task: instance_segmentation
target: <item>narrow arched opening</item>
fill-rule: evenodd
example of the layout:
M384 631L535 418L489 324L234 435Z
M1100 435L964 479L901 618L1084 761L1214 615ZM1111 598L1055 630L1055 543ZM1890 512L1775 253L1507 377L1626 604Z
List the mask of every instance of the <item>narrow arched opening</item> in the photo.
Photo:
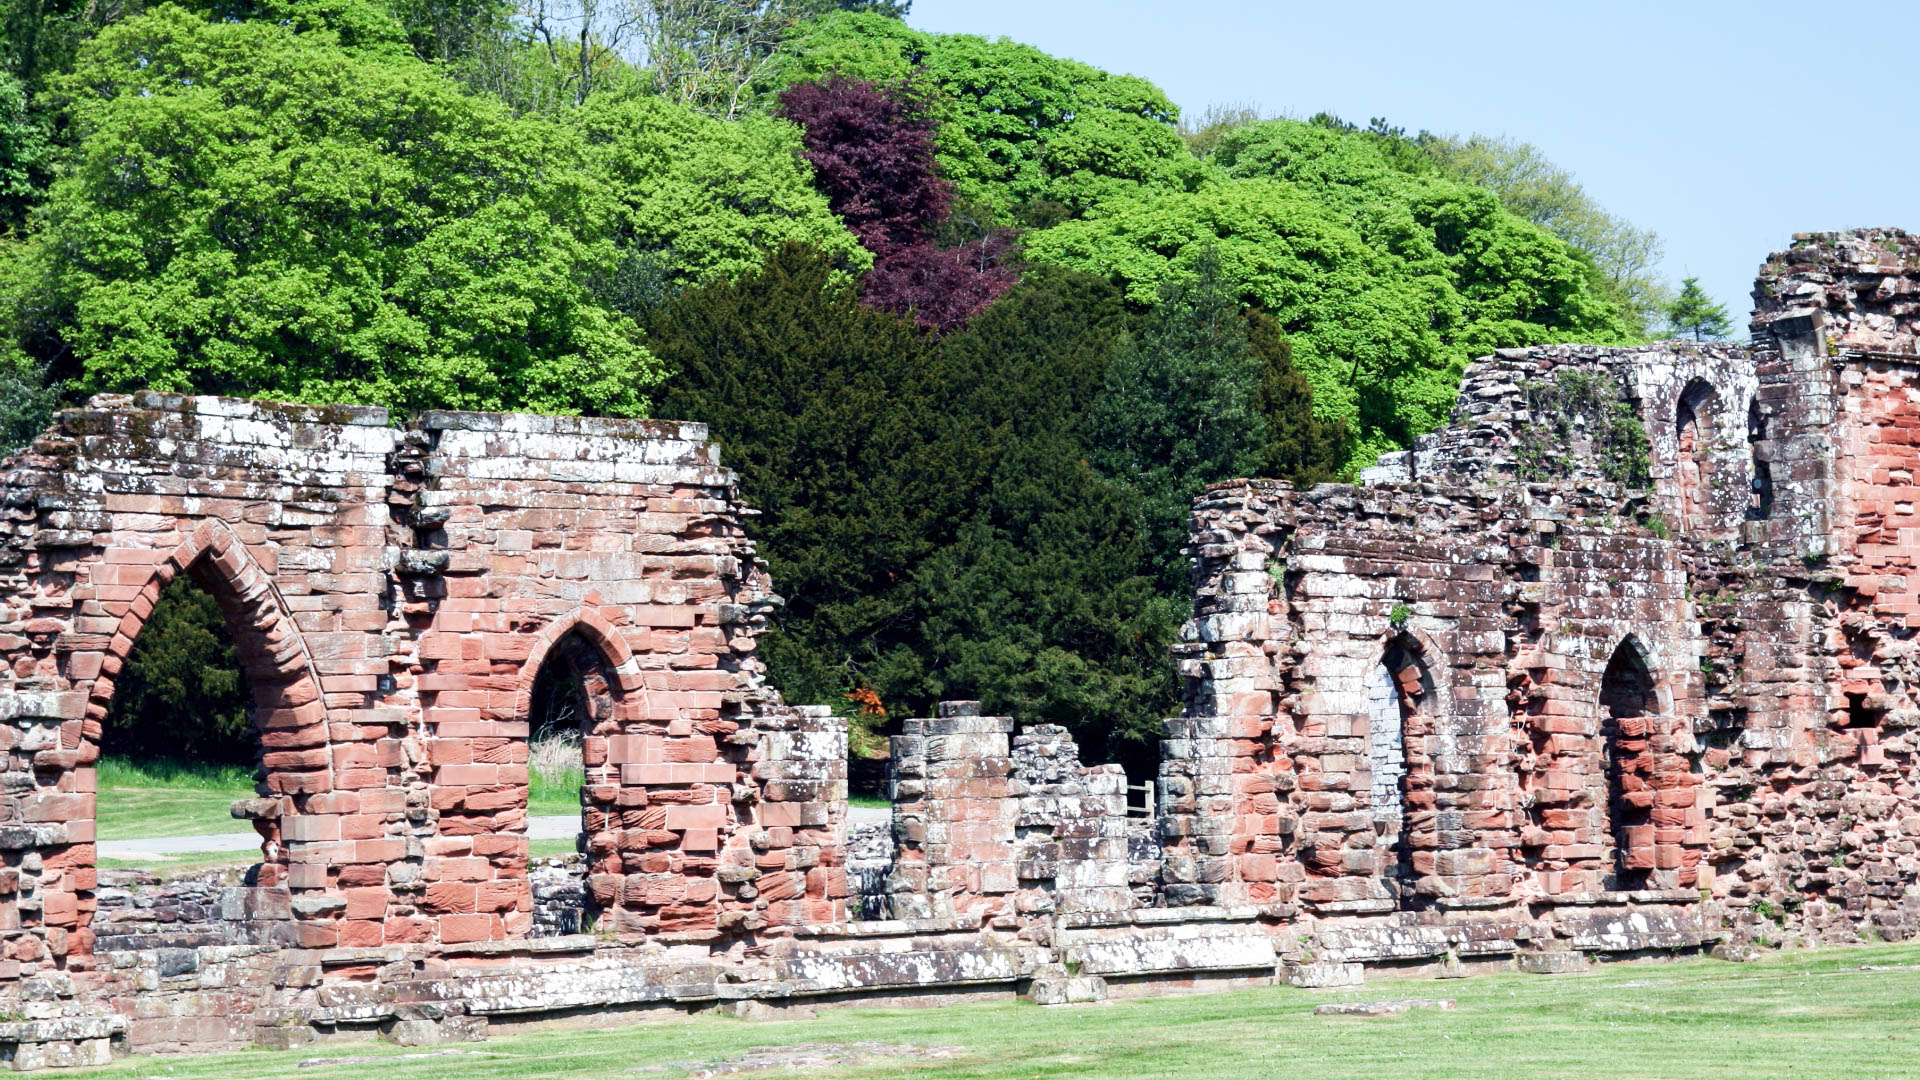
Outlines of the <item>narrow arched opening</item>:
M1746 516L1748 520L1765 520L1771 518L1773 511L1774 493L1770 465L1763 455L1767 434L1766 418L1757 401L1750 403L1748 418L1748 440L1752 469L1750 498Z
M1435 695L1432 678L1414 643L1404 635L1391 640L1367 674L1368 752L1371 779L1370 799L1379 849L1383 854L1382 879L1404 909L1421 903L1415 886L1419 875L1414 856L1419 828L1431 826L1431 807L1422 803L1424 792L1416 774L1426 758L1423 741L1430 732Z
M1678 401L1675 419L1675 476L1682 528L1696 531L1709 523L1712 485L1712 460L1718 397L1712 386L1704 380L1695 379L1685 387Z
M1636 645L1629 639L1616 648L1603 674L1599 693L1601 754L1606 787L1606 804L1614 889L1644 888L1654 864L1653 792L1649 766L1649 716L1656 710L1653 680Z
M602 911L586 884L587 874L621 874L618 852L591 851L587 840L598 824L588 817L620 813L616 804L621 768L602 753L589 765L585 751L588 739L617 731L617 687L601 649L577 628L558 637L542 658L528 698L529 820L530 851L533 856L534 936L552 936L590 931Z

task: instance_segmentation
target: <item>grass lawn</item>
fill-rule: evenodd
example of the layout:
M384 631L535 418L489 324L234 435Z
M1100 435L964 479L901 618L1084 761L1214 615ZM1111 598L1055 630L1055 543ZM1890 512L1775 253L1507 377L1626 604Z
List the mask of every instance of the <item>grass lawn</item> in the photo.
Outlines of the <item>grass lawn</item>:
M243 766L212 766L165 762L138 762L104 756L98 763L98 839L102 841L162 837L253 832L249 823L233 819L228 811L233 800L254 797L253 769Z
M1742 966L1707 960L1609 966L1578 976L1505 975L1446 981L1381 980L1361 989L1317 993L1281 987L1214 995L1053 1009L1026 1004L958 1005L935 1009L831 1009L810 1020L752 1023L717 1016L677 1017L620 1027L502 1036L446 1054L370 1043L325 1045L292 1052L255 1051L202 1058L133 1059L79 1076L198 1078L360 1078L391 1080L677 1077L757 1047L865 1042L955 1048L946 1058L876 1057L830 1068L834 1080L919 1076L946 1080L1035 1078L1231 1078L1411 1080L1578 1078L1871 1078L1920 1076L1920 946L1879 946L1790 953ZM1318 1003L1442 996L1459 1002L1454 1011L1420 1010L1385 1019L1311 1015ZM377 1056L378 1060L298 1067L303 1059ZM749 1076L801 1075L776 1070Z
M232 801L254 797L253 769L241 766L209 766L167 762L151 762L102 757L98 767L98 838L103 841L252 832L250 824L232 818L229 811ZM548 784L535 774L531 788L531 812L536 815L567 815L580 813L579 778Z
M164 860L151 857L127 858L98 858L97 865L104 869L133 869L149 871L169 880L183 875L220 867L246 868L261 860L258 850L233 852L182 852L168 855ZM532 840L529 845L530 857L558 856L577 852L576 841L572 839Z
M257 848L243 851L187 852L167 855L164 859L150 856L123 858L100 857L96 860L98 868L148 871L165 881L206 870L225 867L243 870L261 861L261 853Z
M102 841L251 832L250 826L229 816L232 801L255 796L251 768L236 766L202 766L169 762L140 762L108 757L99 761L98 836ZM585 775L576 770L548 782L537 770L530 776L530 813L537 816L580 814L580 788ZM850 805L883 808L891 806L885 799L854 797Z
M560 815L579 815L581 811L581 789L585 778L583 770L569 770L552 782L547 781L539 771L531 771L529 797L530 813L537 816Z

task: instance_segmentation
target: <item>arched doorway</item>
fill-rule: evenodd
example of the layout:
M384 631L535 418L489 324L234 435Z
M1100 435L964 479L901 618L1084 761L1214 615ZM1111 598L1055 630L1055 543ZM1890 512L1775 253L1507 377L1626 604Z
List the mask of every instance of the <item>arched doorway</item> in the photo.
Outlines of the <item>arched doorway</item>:
M1431 806L1420 805L1423 789L1416 785L1416 769L1431 761L1423 742L1432 730L1431 718L1435 699L1433 682L1416 643L1404 634L1390 641L1367 673L1368 753L1371 779L1370 800L1377 837L1377 849L1384 853L1381 878L1403 909L1419 905L1415 886L1418 875L1414 861L1417 819L1430 819Z
M98 660L98 672L87 686L88 709L103 722L82 740L70 777L53 770L35 780L96 793L90 817L97 837L102 817L120 817L126 808L112 805L116 791L101 792L101 754L163 750L190 765L223 756L242 766L232 790L201 791L187 833L225 839L234 815L249 820L258 836L259 858L242 879L247 886L305 894L332 891L337 882L315 851L332 838L307 819L338 821L335 806L320 814L309 803L334 793L333 754L325 708L303 636L282 606L271 581L222 522L208 520L168 557L153 564ZM85 957L110 930L97 919L97 862L89 858L94 874L70 879L80 930L73 938L72 956ZM142 932L182 934L177 923L146 928L137 911L113 915L106 952L135 947ZM289 918L283 901L240 904L258 936L275 932L265 926ZM164 714L184 702L229 712L199 733L181 727L189 720ZM128 726L156 721L180 733L175 746ZM205 930L215 934L233 915L209 916ZM163 679L198 685L182 697L180 687L155 687Z
M1605 782L1613 887L1619 889L1644 888L1653 865L1654 842L1652 816L1654 793L1650 782L1649 717L1656 711L1654 683L1637 645L1630 637L1615 649L1604 672L1599 693L1600 717L1600 746Z
M534 861L535 936L591 931L613 897L598 896L588 884L591 877L617 881L625 871L621 851L603 840L622 825L622 767L607 750L608 740L620 734L621 687L600 644L577 624L558 635L542 655L537 655L525 714L528 727L528 811ZM555 865L540 848L546 846L547 822L571 814L574 833L571 848L584 859L584 865Z
M1704 380L1695 379L1686 386L1678 401L1675 422L1676 453L1675 474L1682 529L1690 531L1704 528L1710 520L1713 473L1712 454L1719 401L1714 388Z

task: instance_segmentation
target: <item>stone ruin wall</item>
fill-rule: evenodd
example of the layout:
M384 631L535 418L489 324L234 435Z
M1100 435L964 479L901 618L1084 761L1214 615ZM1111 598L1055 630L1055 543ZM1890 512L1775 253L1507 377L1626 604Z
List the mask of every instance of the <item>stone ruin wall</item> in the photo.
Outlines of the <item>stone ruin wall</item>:
M1892 230L1805 236L1762 268L1752 344L1503 349L1468 370L1452 423L1346 486L1234 480L1195 503L1195 612L1174 650L1186 698L1167 726L1155 820L1129 819L1127 779L1115 766L1085 766L1067 735L949 702L892 738L890 838L848 854L845 723L823 708L787 706L766 683L753 640L777 604L732 487L700 425L435 412L395 429L384 412L143 395L72 409L0 478L0 1010L0 1058L18 1069L101 1060L109 1052L293 1044L355 1030L426 1043L583 1009L724 1008L749 1016L857 996L1023 995L1049 1004L1204 986L1352 981L1361 968L1579 970L1587 954L1911 936L1920 907L1920 811L1914 792L1914 464L1920 439L1920 243ZM113 680L166 580L189 572L221 601L257 700L261 792L234 807L262 836L262 862L246 881L145 891L101 885L94 861L94 764ZM530 696L541 670L573 672L587 689L579 868L530 873L526 833ZM1619 484L1610 414L1548 416L1543 386L1600 387L1645 435L1647 486ZM1537 431L1565 434L1544 457Z

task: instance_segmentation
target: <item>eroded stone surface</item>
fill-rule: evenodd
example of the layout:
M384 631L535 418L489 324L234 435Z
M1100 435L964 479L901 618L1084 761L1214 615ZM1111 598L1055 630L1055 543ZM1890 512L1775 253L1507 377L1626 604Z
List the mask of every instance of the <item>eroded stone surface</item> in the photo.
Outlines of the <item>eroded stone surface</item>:
M0 1054L17 1068L89 1063L111 1051L303 1045L333 1033L373 1032L411 1046L483 1037L490 1023L586 1010L725 1007L739 1015L797 1015L823 1000L1024 994L1047 1003L1262 982L1350 986L1370 963L1452 975L1492 966L1579 972L1587 954L1709 948L1731 958L1788 939L1907 938L1920 923L1920 804L1916 800L1920 518L1911 494L1920 432L1920 241L1885 230L1805 236L1762 268L1752 344L1506 349L1468 369L1452 423L1349 485L1217 484L1194 505L1195 610L1175 649L1186 700L1166 727L1155 820L1129 822L1124 774L1084 763L1067 735L950 701L892 738L890 828L848 843L845 723L823 708L787 706L765 682L754 642L775 602L727 474L700 425L438 412L396 429L383 412L137 394L66 412L0 479L0 1002ZM103 882L94 864L94 764L111 685L165 581L186 572L221 600L256 694L262 790L234 808L262 837L262 863L244 881ZM529 698L542 669L567 671L587 689L581 853L531 868L525 834ZM1645 488L1622 484L1625 422L1646 436ZM1542 415L1577 397L1598 410Z

